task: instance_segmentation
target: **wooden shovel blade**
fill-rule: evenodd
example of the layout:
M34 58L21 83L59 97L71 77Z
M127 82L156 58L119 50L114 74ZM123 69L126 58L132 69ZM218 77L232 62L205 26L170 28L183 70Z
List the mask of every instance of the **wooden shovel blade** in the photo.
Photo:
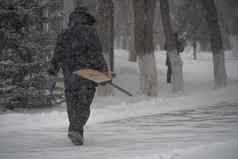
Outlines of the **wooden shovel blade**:
M76 74L83 78L87 79L94 82L98 84L102 84L107 83L112 81L112 78L105 74L96 70L92 69L81 69L79 70L74 72L74 74Z

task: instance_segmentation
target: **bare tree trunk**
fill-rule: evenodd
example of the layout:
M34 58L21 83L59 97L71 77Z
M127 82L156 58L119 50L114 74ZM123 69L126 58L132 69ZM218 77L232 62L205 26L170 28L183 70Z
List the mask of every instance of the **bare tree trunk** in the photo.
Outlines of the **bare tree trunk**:
M134 14L134 7L133 0L128 0L129 10L129 23L128 21L129 26L128 24L129 30L129 58L128 60L132 62L136 62L137 61L137 57L135 49L135 37L134 33L135 35L134 19L135 15Z
M2 51L3 51L6 44L7 39L5 33L2 31L0 31L0 57L2 53Z
M57 32L60 33L62 31L63 27L63 18L60 17L57 19L57 23L54 25L58 25L55 27L57 28ZM63 9L63 0L58 0L57 3L57 11L56 9L57 14L61 13Z
M160 11L160 3L157 3L156 5L155 14L155 18L154 27L155 31L154 35L155 39L154 42L155 40L155 45L157 49L163 50L164 48L165 38L164 34L163 29Z
M113 25L114 17L113 4L112 0L97 0L97 30L99 34L100 40L102 44L103 48L103 53L109 67L112 72L113 70L114 61L113 40ZM102 96L112 95L112 87L109 85L107 85L103 87L99 87L98 92L99 95Z
M206 11L206 18L208 25L210 35L211 47L213 54L214 71L215 85L216 88L222 87L226 86L227 80L227 76L226 72L225 63L224 52L222 39L218 18L216 7L214 1L214 0L203 0L201 1L203 6Z
M135 49L138 56L139 61L140 77L140 84L142 93L147 95L150 96L157 96L158 94L158 88L157 73L155 59L154 53L153 32L154 12L156 1L154 0L133 0L134 4L135 20Z
M127 24L128 24L129 12L128 0L118 0L119 12L120 12L119 14L121 15L121 19L119 20L119 24L121 24L121 31L120 29L122 38L121 41L122 39L122 46L121 48L126 50L127 48L128 50L128 33L129 28Z
M192 43L193 49L193 59L196 60L197 60L197 41L195 40L194 39Z
M179 54L177 53L176 38L173 34L169 12L169 4L168 0L160 0L160 8L162 20L163 27L165 35L165 37L167 45L167 50L169 58L171 63L172 69L172 86L173 92L176 92L183 91L184 87L183 72L183 63L181 58Z

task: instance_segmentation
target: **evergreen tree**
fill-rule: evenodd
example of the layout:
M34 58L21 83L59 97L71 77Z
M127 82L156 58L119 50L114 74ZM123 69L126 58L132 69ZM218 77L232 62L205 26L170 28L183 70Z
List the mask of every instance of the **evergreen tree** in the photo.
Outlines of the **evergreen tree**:
M48 92L46 67L47 69L47 60L49 57L53 47L52 42L54 41L53 36L43 32L42 30L43 26L42 24L48 20L43 17L42 11L45 5L39 0L0 0L0 35L1 33L0 42L0 105L10 109L17 108L29 108L51 106L53 103L54 96Z

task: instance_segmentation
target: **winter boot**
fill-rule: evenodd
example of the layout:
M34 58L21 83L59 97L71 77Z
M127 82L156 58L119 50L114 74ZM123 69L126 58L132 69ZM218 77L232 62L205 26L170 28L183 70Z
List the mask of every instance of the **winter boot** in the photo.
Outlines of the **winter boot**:
M84 140L83 135L82 133L74 131L69 131L68 134L68 136L71 140L73 144L78 145L83 145Z

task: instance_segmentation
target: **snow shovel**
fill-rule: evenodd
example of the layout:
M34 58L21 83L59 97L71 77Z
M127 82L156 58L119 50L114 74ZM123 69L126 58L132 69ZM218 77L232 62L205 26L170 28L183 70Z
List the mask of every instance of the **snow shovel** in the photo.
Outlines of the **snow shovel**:
M100 85L103 85L108 83L109 84L115 88L129 96L134 96L131 93L123 88L122 88L116 84L112 82L112 77L110 77L107 75L106 75L103 73L96 70L90 69L82 69L78 71L75 71L74 74L76 74L83 78L90 80Z

